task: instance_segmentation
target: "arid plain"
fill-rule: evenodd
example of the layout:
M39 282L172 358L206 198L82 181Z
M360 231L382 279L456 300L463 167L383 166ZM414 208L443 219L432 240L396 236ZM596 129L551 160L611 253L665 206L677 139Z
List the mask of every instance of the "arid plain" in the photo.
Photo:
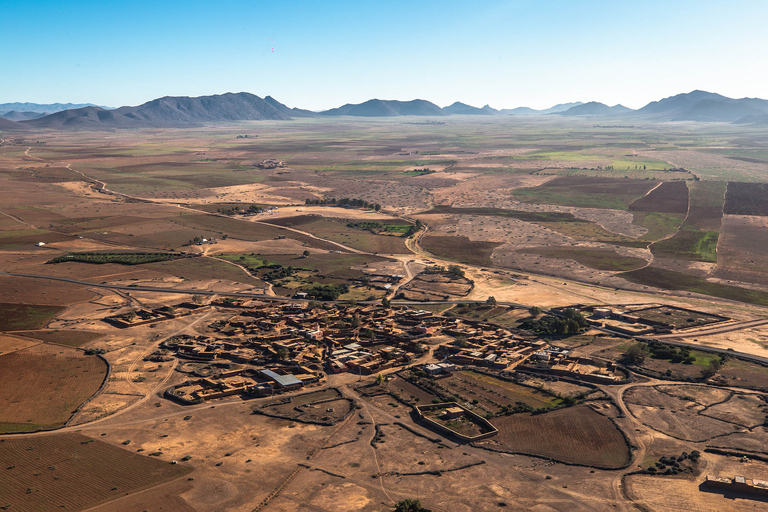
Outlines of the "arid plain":
M713 123L672 123L608 127L580 119L448 116L438 124L414 117L387 119L311 119L233 123L193 128L0 133L0 371L4 384L0 399L0 507L9 510L391 510L396 502L413 497L432 510L753 510L767 505L765 496L707 486L706 476L768 481L766 420L768 373L768 153L764 128ZM418 405L454 403L498 430L492 437L469 439L481 421L447 422L442 430L420 416ZM266 369L302 379L300 388L278 377L271 393L239 392L234 380ZM589 322L570 332L548 332L544 320L565 313L570 305ZM595 369L595 375L554 368L565 361ZM455 367L435 379L428 367L447 360ZM521 347L532 348L505 366L495 360ZM370 354L340 365L345 352Z

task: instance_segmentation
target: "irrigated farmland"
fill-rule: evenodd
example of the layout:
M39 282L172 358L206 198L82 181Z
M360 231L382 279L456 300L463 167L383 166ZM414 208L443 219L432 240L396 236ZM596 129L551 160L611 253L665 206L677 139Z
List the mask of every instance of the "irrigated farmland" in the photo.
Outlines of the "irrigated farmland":
M107 365L100 357L83 354L80 350L56 345L41 344L0 356L0 381L4 384L0 390L0 432L25 432L58 427L66 423L79 405L95 393L100 387L107 373Z
M3 508L19 511L82 510L182 476L189 472L189 468L134 454L128 451L79 434L66 434L32 438L4 439L0 453L0 502Z

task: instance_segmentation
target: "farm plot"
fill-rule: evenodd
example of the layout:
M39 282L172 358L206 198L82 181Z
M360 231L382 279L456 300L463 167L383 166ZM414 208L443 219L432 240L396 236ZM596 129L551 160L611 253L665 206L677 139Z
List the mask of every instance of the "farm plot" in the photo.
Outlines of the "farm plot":
M710 406L716 403L725 401L734 393L728 390L709 386L691 385L682 384L684 385L662 385L657 387L658 390L671 396L697 403L704 406ZM642 393L638 387L637 397L640 397ZM650 405L646 403L643 405Z
M637 211L633 213L633 224L640 226L648 230L645 234L640 237L640 241L655 241L674 234L686 217L685 213L673 213L641 212ZM648 243L641 245L644 247Z
M73 348L44 344L40 344L18 351L0 356L0 382L6 383L0 390L0 432L25 432L59 427L69 419L80 404L98 391L107 373L107 364L100 357L86 355L82 352Z
M619 274L617 275L633 283L670 290L683 290L726 299L761 305L768 305L768 293L750 289L710 282L700 277L657 267L651 266Z
M760 395L750 395L738 393L733 395L728 401L714 405L704 410L701 414L749 428L752 428L763 424L766 418L766 413L768 413L768 406L766 406L765 397Z
M462 236L455 237L451 236L427 235L421 239L421 244L424 249L438 257L457 262L482 266L488 266L493 265L490 258L494 249L503 244L495 242L473 241L466 237Z
M395 231L390 234L384 234L387 226L393 226L393 229L403 227L401 223L388 223L378 220L374 222L351 222L347 219L327 218L318 216L303 215L272 220L268 220L268 224L290 227L311 233L319 237L337 242L356 249L374 253L383 253L394 254L407 252L402 232ZM379 224L383 227L381 233L372 228L354 227L353 223L361 226Z
M325 424L333 424L347 417L355 407L352 400L345 398L335 389L329 389L296 396L289 401L272 405L268 404L255 410L257 412L286 419Z
M703 231L684 223L675 235L670 238L656 242L651 246L651 250L655 257L660 258L679 259L716 263L717 261L717 245L719 233L712 231Z
M708 445L711 447L768 454L768 430L764 427L757 427L748 432L741 432L732 434L715 439Z
M687 399L690 397L672 396L652 387L635 387L627 391L624 396L630 411L639 421L653 429L678 439L694 442L704 442L716 437L732 433L741 428L733 424L700 414L705 407Z
M439 381L439 385L448 393L456 396L465 402L470 402L483 409L485 413L493 414L501 412L502 408L511 408L523 404L533 409L541 409L554 407L560 404L561 400L549 394L530 387L524 386L471 371L454 372L452 377Z
M190 228L211 231L222 237L226 234L231 238L249 241L259 241L273 239L283 236L296 240L311 247L326 250L338 250L339 246L298 233L281 228L281 227L211 215L199 214L190 214L175 218L176 222Z
M75 347L81 346L103 335L98 333L83 331L70 331L69 330L42 330L18 332L14 334L39 340L44 342L48 342Z
M190 472L189 468L138 455L125 450L79 434L65 434L35 438L5 439L0 452L0 463L2 474L0 481L0 503L11 506L7 510L34 511L59 509L68 510L83 510L182 476Z
M37 305L6 303L0 303L0 331L10 331L40 328L64 308L61 306Z
M689 197L688 187L685 181L674 181L663 183L646 195L638 199L631 204L628 209L631 211L650 212L665 213L685 213L688 211Z
M722 225L718 250L718 258L719 264L714 275L719 278L753 283L768 284L768 221L768 217L745 217L725 216L722 221Z
M721 220L723 216L724 201L726 189L726 182L704 181L693 181L688 183L690 198L690 204L688 216L686 220L686 224L704 231L719 231L721 226Z
M462 297L467 295L472 290L473 286L467 278L436 274L420 274L400 289L406 298L411 297L413 291L416 294L421 293L427 296L434 296L446 299L450 297Z
M625 210L639 198L645 196L657 183L649 180L641 180L606 178L574 177L558 177L537 187L516 189L512 195L521 202L590 208L600 208Z
M392 380L388 381L387 386L387 390L402 401L410 403L414 405L419 404L428 404L435 400L440 400L437 396L417 386L405 379L399 376L395 376Z
M656 257L675 259L684 259L694 261L717 262L717 247L723 207L724 183L720 182L691 182L690 187L690 206L688 216L677 232L671 238L659 241L652 245L651 249Z
M541 256L546 258L563 259L570 259L588 267L598 270L613 271L627 271L641 267L647 263L644 259L633 257L620 255L615 250L609 249L579 248L573 247L539 247L535 248L529 248L520 250L519 252L539 254Z
M625 467L631 460L629 447L622 433L611 420L585 405L576 406L538 415L520 414L495 418L491 422L499 431L498 435L477 445L507 452L527 454L549 458L567 463L613 469Z
M725 201L724 213L734 215L768 216L768 184L764 183L754 183L728 182Z
M755 389L763 390L768 388L768 366L761 365L757 363L733 359L727 359L722 369L718 372L718 376L735 385L742 388Z
M679 329L687 327L696 327L724 321L729 318L717 315L713 315L698 311L670 306L657 306L630 311L632 315L642 319L656 322L660 322L671 326L672 328Z

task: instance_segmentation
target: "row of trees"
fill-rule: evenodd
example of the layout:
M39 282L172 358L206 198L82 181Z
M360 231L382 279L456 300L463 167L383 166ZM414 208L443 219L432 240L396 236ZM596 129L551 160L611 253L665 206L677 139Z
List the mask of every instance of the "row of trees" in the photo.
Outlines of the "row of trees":
M72 253L56 257L46 263L52 264L70 262L76 262L96 264L102 264L113 263L127 265L134 265L164 261L178 259L184 257L184 255L175 253L146 253L142 252L126 253L105 253L83 252L81 253Z
M218 208L217 211L218 213L226 215L232 215L244 213L260 213L264 210L253 203L246 209L241 210L239 206L234 206L231 208Z
M348 198L343 198L339 199L335 198L313 199L308 198L304 201L306 205L335 205L357 207L355 208L371 209L376 211L380 211L381 205L377 203L372 203L362 199Z

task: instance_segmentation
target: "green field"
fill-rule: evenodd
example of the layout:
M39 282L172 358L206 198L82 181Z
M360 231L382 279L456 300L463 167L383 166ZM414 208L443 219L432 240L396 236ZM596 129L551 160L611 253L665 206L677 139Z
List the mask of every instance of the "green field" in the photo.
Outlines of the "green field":
M43 326L58 313L65 308L61 306L39 305L4 303L0 303L0 331L11 331L36 329Z
M538 187L516 189L513 193L515 198L523 202L542 204L550 204L577 207L626 210L634 201L643 196L657 184L657 182L646 180L576 177L559 177Z
M633 223L649 230L640 239L644 241L655 241L674 234L685 218L685 214L662 213L650 212L633 212Z

